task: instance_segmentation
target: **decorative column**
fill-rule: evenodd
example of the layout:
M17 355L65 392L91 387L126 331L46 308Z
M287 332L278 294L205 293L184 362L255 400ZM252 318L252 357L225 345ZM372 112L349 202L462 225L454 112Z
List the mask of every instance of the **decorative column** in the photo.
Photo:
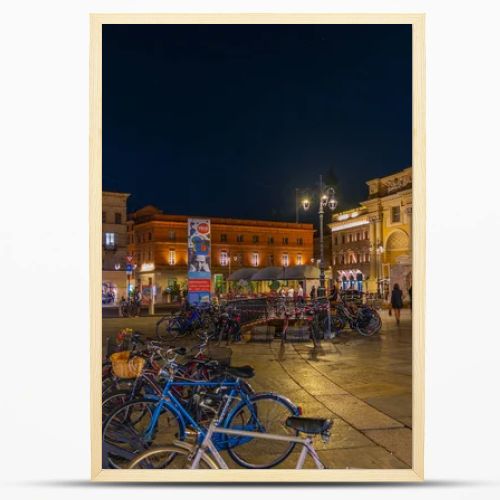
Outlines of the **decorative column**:
M412 255L412 246L413 240L412 225L413 227L412 220L412 206L406 208L406 213L408 225L409 243L409 252L410 258Z
M371 217L370 220L369 236L370 238L370 278L368 281L368 291L371 293L376 292L377 275L376 248L376 230L375 225L376 221L376 217Z

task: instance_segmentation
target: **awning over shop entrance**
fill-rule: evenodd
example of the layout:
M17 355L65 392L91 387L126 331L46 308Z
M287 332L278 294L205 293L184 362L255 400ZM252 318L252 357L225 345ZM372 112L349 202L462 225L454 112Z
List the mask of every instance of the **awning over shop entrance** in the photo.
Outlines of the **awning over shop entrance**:
M252 277L256 272L256 268L241 268L231 273L228 278L228 281L237 281L244 280L249 281L253 278Z
M253 268L242 268L232 273L228 278L229 281L237 281L241 280L252 281L263 281L286 280L296 280L319 279L320 272L317 267L308 265L301 265L299 266L282 267L272 266L257 270Z

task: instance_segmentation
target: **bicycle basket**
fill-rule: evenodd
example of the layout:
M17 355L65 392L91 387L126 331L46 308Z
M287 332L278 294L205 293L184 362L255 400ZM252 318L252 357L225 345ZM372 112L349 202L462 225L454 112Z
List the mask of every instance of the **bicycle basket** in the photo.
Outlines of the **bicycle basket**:
M122 351L112 354L110 357L113 372L115 376L126 379L135 378L139 376L143 369L145 364L145 359L137 356L130 359L130 351Z
M222 347L210 346L208 350L208 357L212 360L217 361L220 365L225 366L230 366L231 362L232 350L226 347Z

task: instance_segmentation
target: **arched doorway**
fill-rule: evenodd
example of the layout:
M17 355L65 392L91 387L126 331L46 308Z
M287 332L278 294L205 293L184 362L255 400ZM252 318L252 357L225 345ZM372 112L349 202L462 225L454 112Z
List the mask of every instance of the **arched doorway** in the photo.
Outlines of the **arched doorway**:
M410 239L407 233L401 230L395 230L388 236L386 243L386 253L385 251L386 262L389 267L389 286L391 290L396 282L403 291L403 297L408 301L408 291L411 281L411 256Z

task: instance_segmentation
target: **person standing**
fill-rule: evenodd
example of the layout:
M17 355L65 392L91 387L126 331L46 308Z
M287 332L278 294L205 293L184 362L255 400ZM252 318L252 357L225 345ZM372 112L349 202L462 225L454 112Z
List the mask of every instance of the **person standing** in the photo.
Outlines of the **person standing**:
M315 285L313 285L310 292L310 296L311 300L315 300L316 296L316 289Z
M300 304L303 304L304 302L304 290L302 287L301 283L300 282L298 287L297 294L297 299Z
M395 319L398 327L400 323L400 312L403 307L402 292L400 288L398 283L395 283L391 295L391 307L394 312Z

